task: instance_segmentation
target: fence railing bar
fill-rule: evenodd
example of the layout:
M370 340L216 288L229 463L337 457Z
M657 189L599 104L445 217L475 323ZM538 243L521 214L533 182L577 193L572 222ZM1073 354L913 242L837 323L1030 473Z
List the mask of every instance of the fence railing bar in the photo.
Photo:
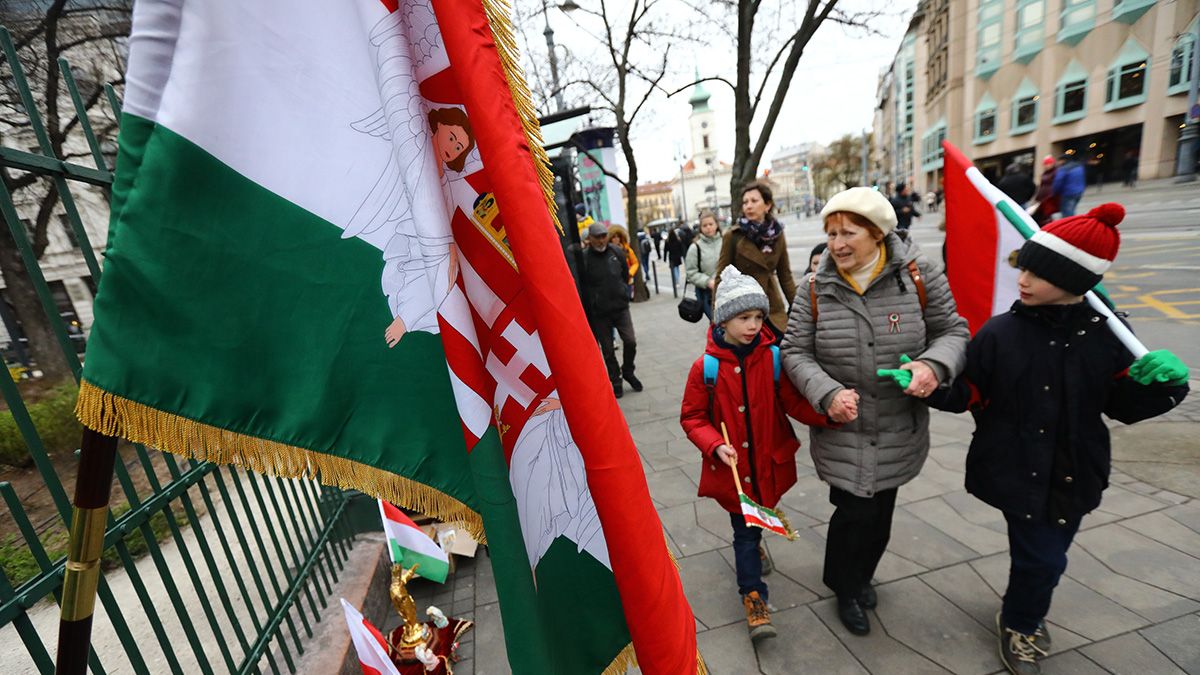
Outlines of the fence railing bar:
M290 585L294 577L289 567L289 563L282 548L277 527L267 527L267 533L274 546L284 578ZM251 477L248 481L262 514L266 520L270 520L265 500L259 485L259 481ZM309 621L302 609L303 605L297 605L302 608L299 614L306 629L306 634L310 638L314 635ZM319 616L311 591L306 586L305 590L314 617ZM274 507L277 524L285 522L279 509L278 503L274 502ZM298 569L300 567L300 560L292 547L292 561ZM270 478L263 476L261 481L270 490ZM291 545L290 535L285 530L284 535L290 547Z
M307 546L311 546L313 540L316 536L317 532L309 522L299 505L293 506L293 499L289 499L289 493L295 498L295 481L289 481L277 480L280 497L277 501L282 501L288 516L289 521L298 525L296 535L298 543L302 550ZM315 567L314 583L322 609L327 608L326 595L332 592L332 588L325 565L325 560L322 555ZM326 586L322 591L321 580Z
M305 481L299 486L307 502L314 512L314 519L317 523L318 529L322 529L330 523L326 506L315 481ZM331 550L334 563L339 573L343 568L344 543L339 529L335 529L334 535L331 539Z
M50 291L28 238L24 225L16 211L11 195L6 184L0 180L0 214L7 223L27 272L53 332L76 381L78 382L82 367L58 310L57 305Z
M261 556L260 560L265 568L274 591L273 601L268 604L268 616L278 609L274 601L283 597L283 590L280 585L276 574L274 565L269 564L270 556L262 535L258 520L255 516L241 481L241 473L231 468L230 473L232 483L243 508L243 513L251 525L250 529ZM304 649L294 622L288 614L288 623L297 654L303 654ZM308 635L311 636L311 628L307 624L303 615L301 615L302 623ZM278 562L284 563L281 555ZM287 570L282 570L285 575ZM285 657L289 654L285 651Z
M71 99L81 128L98 169L102 171L108 170L102 151L91 124L70 65L66 59L59 57L58 66Z
M123 567L128 575L137 597L147 615L147 622L153 631L169 667L174 674L182 675L184 671L178 659L175 647L166 631L165 626L157 607L150 595L149 591L136 567L136 563L123 540L119 540L113 546L121 560ZM101 582L101 589L108 588L102 575ZM140 649L134 648L134 653L140 654Z
M316 550L314 550L300 569L283 600L280 607L287 607L295 603L301 587L305 582L310 573L316 558ZM271 619L263 636L252 649L245 664L255 664L260 657L270 641L269 635L273 633L283 619L284 612L279 612ZM316 547L323 547L328 541L332 531L332 527L327 527L322 532ZM347 505L344 499L335 512L334 521L339 521ZM249 668L244 666L240 673L249 672Z
M252 579L259 593L263 606L263 611L269 615L272 605L271 600L254 558L236 509L225 486L221 471L215 471L213 475L214 481L223 502L245 560L245 564L250 570ZM289 671L294 673L295 667L285 641L280 640L281 651ZM299 639L294 623L289 619L288 624L294 642L298 649ZM212 510L212 498L208 493L207 486L202 483L202 493L206 498L206 504ZM257 615L251 608L258 634L263 634L265 627L260 628ZM231 474L237 469L227 469ZM192 464L197 463L193 459Z
M62 175L69 179L99 187L106 188L112 184L113 173L54 158L9 147L0 147L0 164L6 167L47 177Z
M12 622L28 653L41 675L50 675L54 673L55 665L37 631L26 613L22 611L13 618ZM9 601L15 599L15 592L7 575L0 566L0 600Z
M249 649L249 643L233 606L203 527L202 521L194 506L189 493L185 493L179 498L186 517L196 538L197 545L200 550L213 585L243 653ZM181 475L173 457L167 453L164 458L168 470L176 480ZM232 565L234 561L231 556L227 561ZM221 636L214 624L214 633ZM211 512L208 517L214 517ZM234 669L231 663L229 668Z
M289 490L297 511L301 515L310 545L315 545L315 539L324 526L316 512L314 504L305 488L311 481L296 481L289 483ZM337 577L334 560L335 554L332 539L330 545L323 550L323 558L319 566L326 584L326 594L332 594L333 586L330 580L336 581Z
M51 497L56 509L66 528L70 527L72 511L71 502L51 462L23 399L11 377L0 377L0 390L26 445L32 459L42 478Z

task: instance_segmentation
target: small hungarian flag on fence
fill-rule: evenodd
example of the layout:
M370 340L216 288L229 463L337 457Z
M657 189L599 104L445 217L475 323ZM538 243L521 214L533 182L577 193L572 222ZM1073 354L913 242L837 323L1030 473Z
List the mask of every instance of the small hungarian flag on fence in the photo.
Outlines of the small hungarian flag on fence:
M777 511L758 504L743 493L739 495L742 513L746 524L767 530L791 539L795 539L795 534L786 523L782 515Z
M254 0L140 0L135 6L108 248L77 412L89 428L188 456L354 488L460 526L488 544L514 673L618 673L637 659L646 673L685 673L699 670L694 621L651 502L639 458L612 394L565 261L551 214L553 184L502 0Z
M989 182L956 147L947 141L943 141L946 236L945 240L947 277L960 314L967 319L972 335L992 316L1008 310L1018 297L1017 282L1018 271L1012 264L1014 254L1025 243L1019 228L1025 226L1014 209L1020 208Z
M341 600L352 641L356 651L364 675L399 675L399 671L389 656L389 651L385 639L375 626L347 601L343 597Z
M438 583L445 583L449 570L449 561L447 553L414 522L398 508L384 500L379 500L380 512L392 562L410 568L414 565L419 565L418 574Z

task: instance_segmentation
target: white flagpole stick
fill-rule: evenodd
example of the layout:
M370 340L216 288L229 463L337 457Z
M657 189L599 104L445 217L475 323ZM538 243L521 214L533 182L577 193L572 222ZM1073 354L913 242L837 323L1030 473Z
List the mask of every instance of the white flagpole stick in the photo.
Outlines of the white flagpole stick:
M1027 212L987 180L976 167L970 166L965 173L971 182L990 202L995 203L1005 218L1025 239L1029 239L1039 228ZM1090 289L1084 296L1089 305L1107 319L1107 326L1118 339L1131 353L1135 360L1149 352L1147 348L1112 311L1106 303Z
M738 475L736 466L736 462L730 465L730 467L733 474L736 489L739 495L744 494L741 485L740 477ZM725 423L721 421L721 429L724 440L726 446L732 449L729 439Z

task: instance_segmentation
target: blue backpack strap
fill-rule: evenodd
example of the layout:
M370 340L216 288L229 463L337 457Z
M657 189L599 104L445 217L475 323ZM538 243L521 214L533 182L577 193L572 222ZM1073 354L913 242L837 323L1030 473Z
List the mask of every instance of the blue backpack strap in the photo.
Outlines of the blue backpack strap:
M703 372L704 382L707 387L711 388L715 386L717 379L719 365L719 361L716 357L709 354L703 354Z
M773 372L774 380L776 384L779 382L781 371L781 357L779 345L770 345L770 349L772 353L773 363Z

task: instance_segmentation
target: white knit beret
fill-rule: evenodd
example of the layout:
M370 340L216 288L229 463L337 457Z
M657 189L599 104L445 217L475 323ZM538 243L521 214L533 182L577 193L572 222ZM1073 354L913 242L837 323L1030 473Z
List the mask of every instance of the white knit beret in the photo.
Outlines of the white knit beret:
M721 324L743 312L755 309L763 310L764 314L769 311L769 300L761 285L752 277L742 274L734 265L729 265L722 270L715 300L715 323Z
M877 226L886 235L894 229L897 223L896 214L891 204L885 196L875 189L867 187L854 187L843 191L830 198L820 213L823 222L830 213L842 211L855 213L864 217Z

